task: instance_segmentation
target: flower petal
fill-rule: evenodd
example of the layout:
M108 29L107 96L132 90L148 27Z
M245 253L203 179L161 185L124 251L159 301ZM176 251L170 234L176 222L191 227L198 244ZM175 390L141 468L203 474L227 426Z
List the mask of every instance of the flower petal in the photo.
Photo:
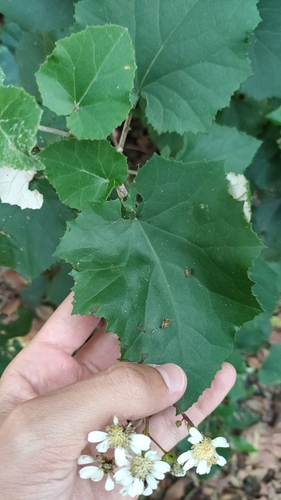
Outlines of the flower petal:
M91 480L95 482L99 481L104 477L104 473L103 469L99 468L91 477Z
M128 486L124 486L119 492L122 496L127 496L129 493L129 488Z
M161 480L165 478L165 474L161 472L157 471L153 471L153 473L154 477L158 480Z
M86 455L80 455L78 458L77 462L79 465L91 463L95 461L95 460L92 456Z
M224 466L227 462L227 461L223 456L219 456L218 454L217 459L217 464L221 466Z
M183 469L185 472L191 468L198 465L199 463L199 461L194 459L195 458L191 458L183 465Z
M130 470L128 467L124 467L124 468L118 470L114 475L115 480L118 482L122 482L122 480L126 477L131 475Z
M107 439L99 443L96 447L96 448L100 453L104 453L105 452L109 449L109 443Z
M192 437L188 438L188 441L193 444L197 444L199 443L203 440L203 436L195 427L191 427L189 430L190 436Z
M93 431L88 434L88 441L92 443L94 443L102 441L106 439L108 435L108 433L100 431Z
M207 461L205 460L200 460L196 469L196 473L201 475L202 474L206 474L208 470L208 468Z
M214 439L213 438L212 443L215 448L220 447L226 448L229 447L229 443L227 442L226 438L222 437L218 437Z
M146 486L148 487L146 488L145 489L142 493L143 494L141 495L148 496L152 494L153 490L150 486Z
M148 450L145 454L145 458L149 458L148 459L153 461L160 460L160 458L157 453L157 452L152 450Z
M118 448L115 448L114 453L115 462L117 466L124 466L126 461L125 448L120 447L116 447Z
M144 482L138 478L135 478L133 483L133 487L134 495L138 495L142 494L142 493L144 489Z
M115 484L113 480L109 474L108 476L105 483L105 489L106 491L110 491L114 489Z
M131 438L131 443L132 445L140 450L148 450L150 446L151 440L148 436L141 434L133 434Z
M153 467L153 471L156 471L165 473L170 471L170 465L167 463L162 461L158 461L154 463Z
M91 478L94 473L98 470L98 467L94 466L86 466L79 470L79 472L80 478L85 479Z
M158 482L155 478L153 474L150 474L146 477L146 481L148 485L152 490L157 488Z
M178 460L177 458L178 463L182 464L191 458L192 458L192 450L188 450L190 451L185 452L178 456Z

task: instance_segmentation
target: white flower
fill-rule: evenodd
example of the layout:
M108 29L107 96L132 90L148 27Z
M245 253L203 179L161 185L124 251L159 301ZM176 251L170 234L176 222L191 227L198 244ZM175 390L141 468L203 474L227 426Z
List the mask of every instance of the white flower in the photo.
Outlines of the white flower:
M128 495L132 497L139 495L149 496L153 490L157 488L160 479L164 479L165 473L170 471L170 465L162 461L155 451L149 450L143 455L134 455L133 457L129 457L126 461L125 467L117 471L114 476L116 482L122 484L123 488L120 490L120 494L124 496Z
M243 206L243 211L246 219L249 223L251 220L251 207L249 202L248 201L244 201Z
M182 454L178 457L178 462L183 465L184 472L188 470L194 466L196 466L196 472L199 474L209 473L212 465L216 464L222 466L226 464L225 458L217 454L216 447L221 447L226 448L230 445L224 437L218 437L212 440L202 435L195 427L191 427L189 431L191 436L188 441L193 444L192 449Z
M111 491L115 485L112 476L116 464L113 458L98 456L95 458L91 456L87 455L81 455L78 459L78 464L81 465L97 462L99 466L86 466L80 469L79 474L81 479L90 479L95 482L101 481L106 473L107 476L105 486L105 491Z
M106 427L107 432L97 431L93 431L88 434L88 441L92 443L99 443L95 448L101 453L107 452L108 448L113 448L115 461L117 466L123 466L126 460L126 456L130 451L130 450L137 454L149 449L151 440L149 437L142 434L135 433L134 427L130 424L125 427L119 425L118 417L114 416L113 425Z
M244 175L240 174L237 175L232 172L230 172L225 176L229 182L229 186L228 190L230 195L235 199L239 201L244 201L243 210L246 219L249 223L251 219L251 210L249 202L247 201L248 197L247 184L247 180Z
M240 174L237 175L232 172L231 172L226 175L226 177L229 182L229 188L228 190L231 196L239 201L242 201L247 200L247 181L244 175Z

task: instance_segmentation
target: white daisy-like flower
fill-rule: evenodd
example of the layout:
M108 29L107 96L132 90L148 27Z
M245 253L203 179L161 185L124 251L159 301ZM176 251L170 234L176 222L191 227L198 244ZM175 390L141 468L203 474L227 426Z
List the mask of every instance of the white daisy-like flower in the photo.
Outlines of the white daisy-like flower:
M247 200L248 198L247 181L246 177L242 174L237 175L232 172L230 172L225 176L229 182L229 186L228 190L230 195L235 199L239 201L244 201L243 210L246 219L249 223L251 219L251 208L249 203Z
M205 474L210 472L211 466L216 464L222 466L226 465L226 459L218 454L216 451L217 447L227 448L230 445L224 437L218 437L212 440L199 432L195 427L191 427L189 431L191 437L187 439L193 445L191 450L183 453L178 457L179 464L184 464L183 469L185 472L196 465L196 472L199 474Z
M132 497L139 495L149 496L153 490L157 488L160 479L164 478L166 473L170 471L170 465L162 460L155 451L150 450L145 453L140 455L135 455L126 459L125 467L117 471L114 476L116 483L120 483L124 487L120 490L120 494L124 496L128 495Z
M114 459L112 458L102 456L98 456L95 458L89 455L81 455L78 459L78 464L83 465L95 462L99 465L97 466L86 466L80 469L79 474L81 479L90 479L95 482L101 481L106 474L107 477L105 483L105 490L110 491L114 489L115 484L113 480L112 475L114 473L114 469L116 465Z
M113 417L113 425L107 427L106 432L98 431L93 431L88 434L88 441L92 443L99 443L95 448L101 453L105 453L110 448L114 449L114 457L117 466L124 466L126 459L126 455L131 451L138 454L149 449L151 440L148 436L136 433L134 428L130 423L126 426L121 426L116 416Z

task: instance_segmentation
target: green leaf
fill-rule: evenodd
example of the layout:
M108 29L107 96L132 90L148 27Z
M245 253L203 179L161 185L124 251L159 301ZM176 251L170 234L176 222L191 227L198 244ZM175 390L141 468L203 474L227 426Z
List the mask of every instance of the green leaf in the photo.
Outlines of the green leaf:
M260 309L255 299L251 294L251 283L247 276L247 269L259 251L260 244L242 214L242 206L228 195L228 186L222 164L216 162L187 164L165 160L156 155L140 170L136 181L131 188L131 198L140 197L143 201L136 208L136 213L124 212L122 218L119 200L101 203L85 208L65 234L56 253L74 265L75 293L75 312L81 313L96 312L108 319L108 329L119 334L124 359L152 363L176 362L184 368L189 378L188 392L183 402L185 407L195 401L203 390L209 386L216 371L231 351L233 338L237 326L252 318Z
M10 339L14 337L23 336L29 333L31 326L33 315L32 311L21 307L17 308L17 319L8 323L0 323L0 344L1 346L6 343L8 339Z
M45 201L41 209L37 210L27 209L23 210L17 206L6 204L1 204L0 235L0 260L3 265L12 266L16 271L27 279L32 280L44 270L48 268L58 260L52 256L65 230L66 224L65 220L70 220L73 216L72 212L59 201L56 194L46 181L41 181L38 190L43 193ZM36 182L32 187L37 188Z
M247 178L250 180L252 189L254 191L268 191L277 197L281 195L280 163L280 151L277 142L274 138L270 138L263 141L263 142L246 173ZM261 198L265 198L264 192L260 194L258 204L262 201Z
M45 33L41 34L27 33L23 33L16 51L16 57L19 69L19 76L21 85L24 89L35 97L39 102L41 98L35 78L35 73L39 68L41 64L45 61L47 55L51 53L54 47L56 38L54 33Z
M127 178L127 165L126 158L115 150L107 141L78 141L75 139L71 139L52 144L39 155L42 162L46 167L46 173L49 180L56 190L62 202L69 206L81 210L89 201L100 201L105 200L115 186L121 185Z
M146 114L148 121L158 133L169 132L204 132L208 130L218 110L227 105L232 94L251 73L250 67L246 52L248 35L256 26L260 20L256 6L256 0L233 0L225 3L220 0L179 0L172 6L170 0L153 1L111 0L81 0L76 6L76 19L81 25L112 23L120 24L128 28L135 46L137 69L135 85L135 93L139 93L147 101Z
M14 56L8 49L8 48L2 45L0 45L0 66L3 70L6 76L5 79L5 84L8 85L19 85L18 65Z
M275 345L271 346L269 355L266 359L262 366L263 367L259 370L258 377L260 382L267 385L276 385L281 383L281 366L280 362L281 356L281 347L280 343Z
M61 261L59 270L52 279L48 287L47 292L47 300L53 304L58 306L67 296L70 292L74 284L73 278L69 274L71 271L71 266L62 262Z
M258 5L262 21L256 29L252 41L249 52L252 66L253 74L242 86L242 90L256 99L260 100L275 97L281 97L281 75L280 71L281 61L281 41L280 32L281 4L279 0L260 0Z
M225 125L229 127L235 127L239 130L245 132L250 135L259 136L263 133L266 120L266 114L270 112L272 108L267 100L259 102L248 96L243 93L239 92L232 97L229 107L225 108L219 112L216 118L218 123L221 125Z
M102 139L107 137L125 118L131 107L129 96L132 87L135 68L134 58L131 40L126 29L118 26L105 26L101 27L90 27L79 33L74 34L67 38L58 41L52 54L42 66L35 76L45 105L57 114L67 116L67 124L72 133L80 139Z
M267 115L267 118L271 120L274 124L279 125L281 125L281 106L279 107Z
M21 346L18 341L17 337L26 335L30 330L32 320L33 312L26 309L19 307L17 311L18 318L13 321L10 321L8 324L0 323L0 377L7 366L21 349Z
M263 252L263 256L265 260L276 261L281 259L281 199L279 198L273 199L269 197L261 201L263 202L252 211L253 226L258 235L267 247Z
M11 21L12 21L19 25L23 30L33 32L40 32L61 29L72 24L73 24L74 5L74 0L50 0L46 1L30 0L0 0L0 12Z
M272 316L272 313L262 313L257 316L251 321L246 322L242 327L236 334L236 342L235 344L240 351L244 353L251 354L255 353L259 348L263 346L268 339L273 329L271 325L270 320Z
M231 440L235 448L238 452L247 453L253 452L257 451L251 444L240 436L231 435Z
M34 98L29 95L21 89L9 86L0 86L0 166L7 166L22 170L35 169L40 165L36 156L32 156L31 152L36 143L36 135L42 113Z
M207 160L225 160L225 171L241 175L250 164L261 143L261 141L242 132L239 132L237 129L219 125L214 122L208 134L199 134L195 135L191 133L184 134L183 139L183 146L176 156L176 159L185 162ZM171 143L175 139L171 136ZM169 139L167 143L171 148Z
M255 261L253 266L249 271L249 276L251 280L255 282L255 284L253 287L253 292L256 297L264 310L265 311L273 314L281 293L280 272L280 264L277 271L271 267L270 263L265 262L260 256Z

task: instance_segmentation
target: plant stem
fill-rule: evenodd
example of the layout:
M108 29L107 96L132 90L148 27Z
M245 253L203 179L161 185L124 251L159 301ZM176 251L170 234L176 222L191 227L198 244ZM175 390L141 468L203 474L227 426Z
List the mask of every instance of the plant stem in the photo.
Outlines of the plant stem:
M185 420L190 427L195 427L195 425L193 423L185 413L175 404L173 405L181 415L183 419L184 420Z
M148 434L150 438L161 450L164 454L165 454L169 453L163 448L162 447L150 434Z
M69 137L73 137L71 133L61 130L53 128L40 125L39 124L38 129L40 131L57 135L69 138Z
M128 133L130 129L130 125L132 118L132 112L130 112L127 117L124 123L121 135L119 142L117 146L117 151L122 153L124 148L125 143Z

